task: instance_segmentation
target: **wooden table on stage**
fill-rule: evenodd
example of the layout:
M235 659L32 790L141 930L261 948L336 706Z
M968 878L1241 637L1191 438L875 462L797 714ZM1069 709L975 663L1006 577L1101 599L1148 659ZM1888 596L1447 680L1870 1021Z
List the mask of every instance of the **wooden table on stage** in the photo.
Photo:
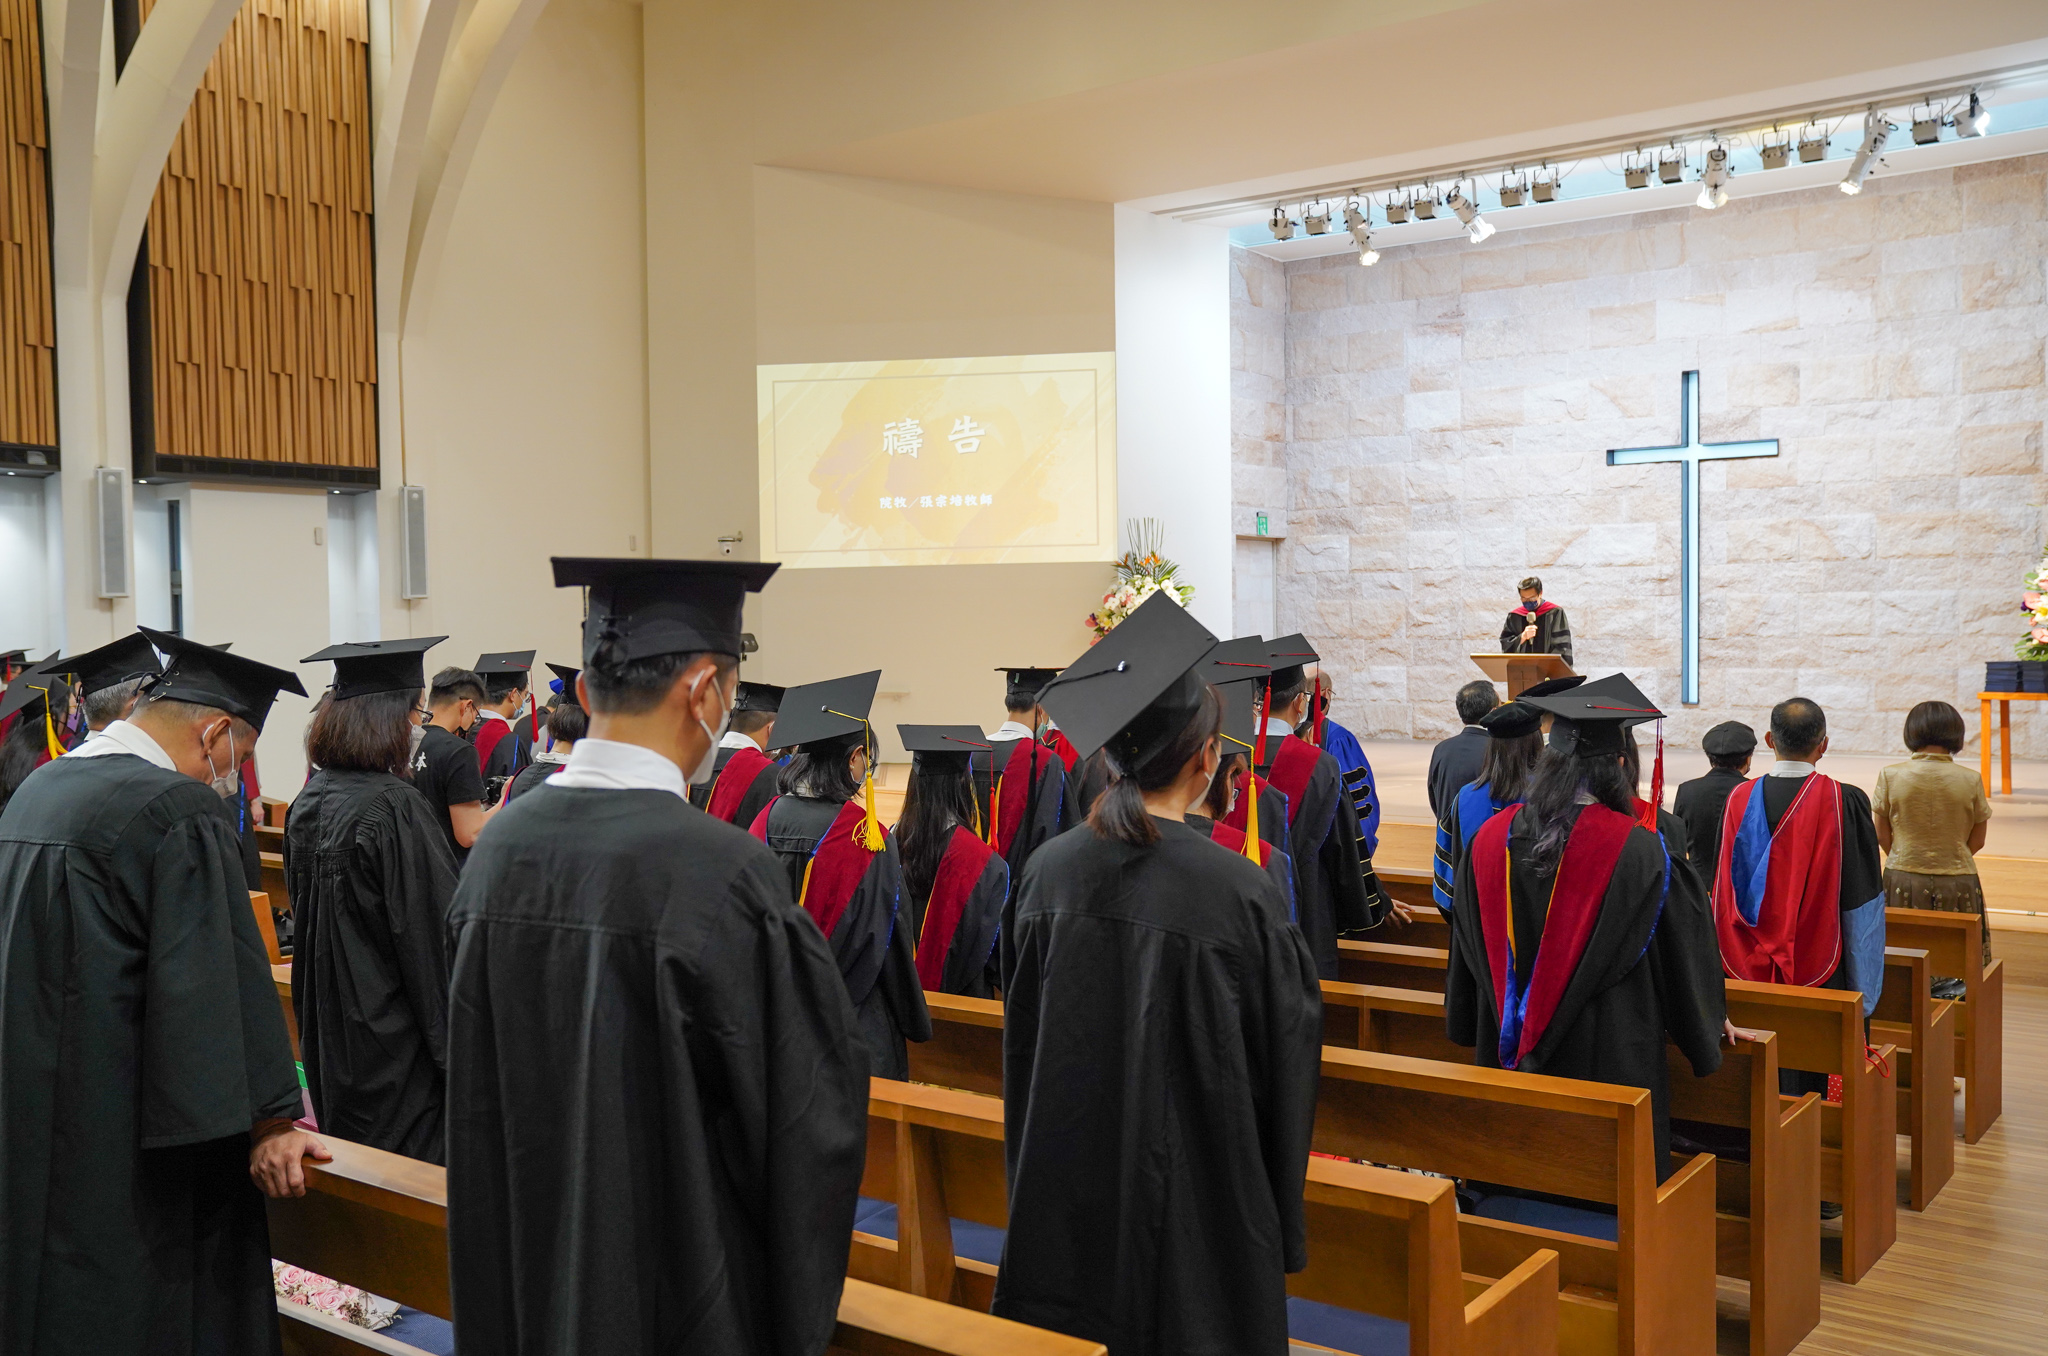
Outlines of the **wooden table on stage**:
M1996 727L2001 779L2001 794L2012 795L2010 728L2010 701L2048 701L2048 693L2022 692L1980 692L1980 769L1983 786L1987 795L1992 793L1991 764L1994 729L1992 718L1993 703L1997 702L1999 718Z
M1572 676L1575 671L1559 656L1554 654L1508 653L1474 653L1469 657L1489 678L1506 684L1510 701L1518 697L1523 690L1540 682L1559 677Z

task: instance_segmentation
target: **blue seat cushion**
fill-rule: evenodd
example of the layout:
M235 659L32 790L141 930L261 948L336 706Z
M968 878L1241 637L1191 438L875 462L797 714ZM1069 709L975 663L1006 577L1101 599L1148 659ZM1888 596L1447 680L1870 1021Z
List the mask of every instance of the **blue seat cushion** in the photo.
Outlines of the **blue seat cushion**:
M1407 1356L1409 1349L1409 1328L1406 1322L1295 1297L1287 1299L1289 1338L1361 1356Z
M1614 1211L1579 1207L1556 1202L1508 1194L1496 1194L1482 1197L1474 1213L1479 1217L1524 1225L1614 1242L1618 1240L1618 1219Z
M951 1222L955 1255L994 1266L1000 1266L1006 1234L1006 1230L954 1217ZM897 1209L893 1203L863 1197L858 1199L854 1224L856 1230L891 1239L897 1239Z
M405 1343L436 1356L453 1356L455 1349L454 1330L451 1322L401 1305L396 1321L380 1331L378 1335Z

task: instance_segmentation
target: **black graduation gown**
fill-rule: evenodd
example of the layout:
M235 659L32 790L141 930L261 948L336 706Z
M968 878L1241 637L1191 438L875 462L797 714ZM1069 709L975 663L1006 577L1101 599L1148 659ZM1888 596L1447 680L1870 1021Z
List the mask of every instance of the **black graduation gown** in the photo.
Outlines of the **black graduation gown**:
M1280 891L1285 914L1292 920L1295 916L1294 882L1293 865L1284 845L1276 844L1264 831L1266 821L1261 819L1261 838L1267 845L1265 871ZM1214 839L1215 821L1209 816L1188 812L1185 822L1204 837ZM1265 802L1261 801L1261 814L1265 814Z
M719 774L723 771L737 749L726 747L716 749L711 777L703 782L693 782L688 787L689 802L699 810L707 808ZM747 828L749 824L742 824L738 827Z
M1739 773L1715 768L1702 777L1683 782L1677 787L1674 799L1675 812L1685 823L1690 844L1690 859L1704 878L1710 878L1717 867L1721 824L1727 801L1733 790L1747 779Z
M1025 827L1011 835L1005 858L1014 880L1019 876L1030 855L1048 840L1079 822L1083 813L1080 804L1080 789L1056 754L1049 759L1037 778L1035 794L1028 785L1025 792L1031 799ZM969 761L981 814L988 815L992 777L991 766L999 765L1006 769L1018 750L1031 741L1018 739L994 742L992 753L975 753ZM1029 777L1028 765L1019 762L1019 775Z
M443 1121L448 987L447 922L459 869L428 804L409 782L386 773L316 771L292 804L285 823L284 866L297 926L291 989L308 1092L321 1130L340 1138L437 1164L445 1161Z
M1554 605L1533 620L1538 632L1532 642L1521 641L1521 632L1532 620L1527 615L1510 610L1504 622L1500 637L1501 653L1557 654L1569 666L1573 664L1573 642L1565 609Z
M1323 979L1337 979L1337 936L1379 925L1391 912L1391 904L1363 855L1363 835L1352 800L1345 791L1334 757L1318 750L1315 766L1303 791L1301 805L1289 819L1285 848L1294 865L1296 917ZM1261 799L1261 837L1269 837L1267 802ZM1270 776L1270 767L1260 769L1260 777Z
M864 1161L868 1066L833 959L817 928L790 904L778 863L757 843L661 790L581 790L549 783L517 799L478 840L453 903L449 1052L449 1257L461 1350L490 1356L819 1353L833 1332Z
M1302 1201L1319 1074L1322 1000L1311 955L1264 871L1179 822L1156 819L1161 841L1140 849L1081 828L1046 845L1027 866L1001 944L1005 999L1004 1090L1010 1224L992 1311L1003 1317L1106 1343L1116 1356L1279 1356L1288 1351L1284 1275L1307 1264Z
M483 761L482 774L487 781L493 778L508 778L527 767L532 761L534 742L530 718L523 715L511 722L511 730L497 740L488 759Z
M1519 1065L1520 1071L1646 1088L1652 1095L1659 1180L1669 1174L1669 1094L1666 1044L1676 1044L1702 1078L1720 1067L1725 998L1718 946L1708 905L1692 873L1673 861L1666 889L1666 852L1657 837L1638 825L1630 831L1602 899L1600 914L1549 1027ZM1471 854L1466 852L1457 870L1446 986L1448 1038L1475 1049L1475 1064L1498 1068L1499 1018L1486 953ZM1554 877L1538 878L1528 869L1520 839L1511 839L1509 858L1516 936L1540 937ZM1539 947L1523 945L1516 968L1526 981Z
M1110 776L1105 752L1098 750L1079 764L1071 778L1074 788L1076 814L1073 822L1078 823L1085 819L1093 804L1108 787ZM979 791L986 803L986 789L982 786Z
M995 999L1000 982L1000 963L996 945L1010 893L1010 873L1003 858L971 839L971 828L962 839L962 829L956 825L955 837L942 860L939 876L945 878L949 861L964 848L986 854L945 945L944 953L933 962L924 955L924 948L938 939L927 931L930 897L917 904L914 928L917 939L920 984L942 993L984 999ZM934 967L938 972L938 984L927 982Z
M130 755L59 759L30 777L0 817L0 1268L0 1350L11 1356L147 1353L151 1356L238 1356L279 1350L265 1208L248 1175L249 1129L259 1120L300 1115L302 1101L287 1034L242 874L234 827L208 786Z
M915 966L915 923L901 908L904 890L896 839L890 835L883 851L875 856L839 918L829 943L855 1010L858 1031L869 1052L873 1076L902 1080L909 1076L906 1042L930 1040L930 1020ZM766 843L782 862L792 903L801 900L805 871L817 847L845 803L786 794L770 801Z
M1427 794L1433 817L1441 822L1451 810L1461 788L1479 778L1483 765L1488 736L1479 726L1466 726L1456 734L1436 744L1432 751L1426 779Z
M565 761L547 761L538 759L520 770L507 785L506 796L508 800L531 790L563 769Z

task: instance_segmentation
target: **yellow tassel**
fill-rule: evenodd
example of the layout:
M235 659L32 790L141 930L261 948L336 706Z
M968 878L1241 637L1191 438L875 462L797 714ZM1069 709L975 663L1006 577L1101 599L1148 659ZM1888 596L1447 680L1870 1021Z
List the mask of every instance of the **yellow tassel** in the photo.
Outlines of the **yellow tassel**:
M1259 839L1258 800L1258 788L1256 776L1249 768L1247 772L1246 794L1250 797L1247 808L1245 836L1243 855L1255 863L1259 862L1257 846Z
M876 813L874 780L871 760L864 781L865 811L862 832L862 844L868 852L881 852L885 846L885 840Z
M45 722L47 755L53 760L63 756L64 750L55 733L48 687L32 688L42 693L45 701Z
M1000 814L1000 799L1001 775L992 772L989 819L985 842L992 847L996 844Z
M808 887L810 882L812 869L815 863L815 853L806 864L803 880L800 890L798 904L800 909L805 908L807 901Z

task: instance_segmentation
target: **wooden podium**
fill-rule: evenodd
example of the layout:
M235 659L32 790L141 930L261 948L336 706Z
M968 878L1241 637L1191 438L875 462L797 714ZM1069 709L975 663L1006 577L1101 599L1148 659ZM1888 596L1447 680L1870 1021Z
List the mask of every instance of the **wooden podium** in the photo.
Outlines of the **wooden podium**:
M1554 654L1510 653L1474 653L1469 657L1489 678L1506 684L1509 701L1515 699L1527 688L1545 680L1573 675L1574 671L1560 656Z

